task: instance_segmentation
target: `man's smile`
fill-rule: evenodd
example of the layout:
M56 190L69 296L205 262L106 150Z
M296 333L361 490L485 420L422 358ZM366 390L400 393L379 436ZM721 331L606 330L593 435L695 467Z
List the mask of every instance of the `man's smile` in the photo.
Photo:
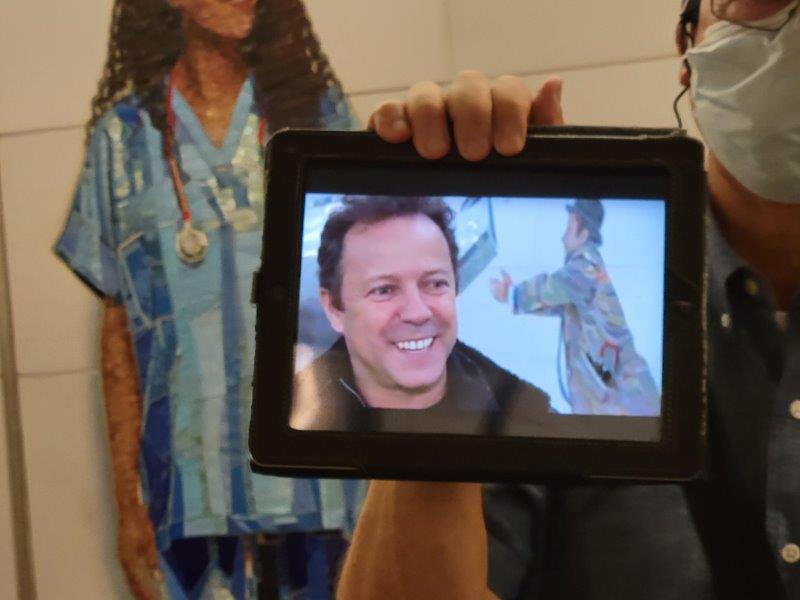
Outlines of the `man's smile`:
M395 347L402 351L409 351L416 352L428 349L434 340L434 337L428 337L419 339L402 341L394 343Z

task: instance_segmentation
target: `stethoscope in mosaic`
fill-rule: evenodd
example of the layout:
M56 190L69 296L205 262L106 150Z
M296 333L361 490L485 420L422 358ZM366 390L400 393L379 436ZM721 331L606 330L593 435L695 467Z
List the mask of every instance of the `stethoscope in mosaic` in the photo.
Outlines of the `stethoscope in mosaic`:
M175 193L181 218L180 228L176 234L175 245L176 252L181 261L189 265L195 265L201 263L206 256L209 243L206 232L193 226L191 211L185 193L177 156L174 150L176 119L172 104L173 91L175 86L174 70L169 74L165 97L165 107L166 129L164 136L164 156ZM260 117L258 124L258 143L260 148L264 148L266 136L266 121L265 117Z

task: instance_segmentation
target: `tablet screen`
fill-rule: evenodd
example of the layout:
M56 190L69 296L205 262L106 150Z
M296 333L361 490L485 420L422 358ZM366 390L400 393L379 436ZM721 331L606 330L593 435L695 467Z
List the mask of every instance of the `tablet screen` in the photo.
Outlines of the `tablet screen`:
M634 186L606 187L603 194L554 193L553 186L537 185L548 194L514 193L471 195L464 194L374 193L358 193L355 187L322 177L310 183L305 194L293 390L290 427L297 430L508 436L658 441L660 434L664 333L665 203L657 185Z
M454 153L434 161L420 158L411 144L390 145L368 132L282 131L273 136L267 156L267 196L261 268L254 275L251 297L257 308L250 442L253 468L261 473L297 477L350 477L487 482L616 481L684 481L702 476L707 426L703 329L705 182L702 145L676 131L584 128L546 128L530 131L524 151L513 157L494 155L472 163Z

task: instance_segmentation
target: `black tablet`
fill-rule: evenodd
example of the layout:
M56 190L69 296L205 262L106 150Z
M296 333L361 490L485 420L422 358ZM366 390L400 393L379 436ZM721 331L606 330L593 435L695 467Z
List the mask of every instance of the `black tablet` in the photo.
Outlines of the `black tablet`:
M267 201L261 270L254 276L253 299L257 306L256 349L250 440L253 469L279 475L494 481L542 481L555 479L688 480L702 474L704 449L703 254L704 179L702 146L675 130L573 128L532 129L522 154L469 163L454 153L434 162L421 159L410 144L391 145L366 132L281 131L271 139L267 157Z

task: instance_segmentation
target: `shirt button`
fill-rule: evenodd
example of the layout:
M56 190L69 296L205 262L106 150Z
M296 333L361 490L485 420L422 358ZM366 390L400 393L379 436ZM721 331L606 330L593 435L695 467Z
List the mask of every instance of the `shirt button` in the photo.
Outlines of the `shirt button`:
M752 279L747 279L744 284L745 290L750 296L756 296L759 291L759 287L757 283Z
M784 546L781 550L781 556L785 562L790 563L795 563L800 561L800 546L793 543L789 543Z
M723 328L728 329L731 327L732 323L732 319L729 313L723 313L720 318L720 321Z
M800 420L800 399L796 399L790 403L789 407L789 411L791 415L794 419Z

